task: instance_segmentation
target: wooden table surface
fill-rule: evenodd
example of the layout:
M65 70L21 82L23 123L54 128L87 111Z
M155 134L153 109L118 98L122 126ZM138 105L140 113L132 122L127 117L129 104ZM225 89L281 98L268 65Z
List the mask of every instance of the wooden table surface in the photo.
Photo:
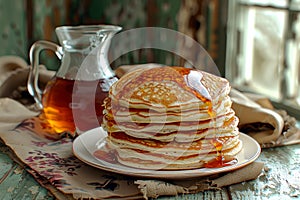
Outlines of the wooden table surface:
M283 200L288 199L300 199L300 144L266 149L263 149L258 161L261 161L265 163L265 171L255 180L230 186L217 191L209 191L196 194L184 195L180 195L176 197L159 197L160 200L176 200L222 199L279 199ZM2 143L0 143L0 199L2 200L17 199L15 200L24 199L32 200L43 199L54 199L54 197L44 188L39 185L35 180L32 175L28 173L25 169L11 159L8 154L8 148Z

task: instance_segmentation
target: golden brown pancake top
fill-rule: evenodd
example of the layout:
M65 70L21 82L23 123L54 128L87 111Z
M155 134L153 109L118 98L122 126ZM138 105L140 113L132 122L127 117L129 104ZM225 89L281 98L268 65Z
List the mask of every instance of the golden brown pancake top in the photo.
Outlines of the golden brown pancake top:
M113 95L118 99L134 99L163 105L167 107L175 102L187 102L191 99L197 98L204 103L209 103L212 99L210 92L207 88L209 88L209 84L213 84L213 79L199 70L190 69L181 67L159 67L145 70L136 70L122 77L114 87ZM228 86L223 84L220 88Z

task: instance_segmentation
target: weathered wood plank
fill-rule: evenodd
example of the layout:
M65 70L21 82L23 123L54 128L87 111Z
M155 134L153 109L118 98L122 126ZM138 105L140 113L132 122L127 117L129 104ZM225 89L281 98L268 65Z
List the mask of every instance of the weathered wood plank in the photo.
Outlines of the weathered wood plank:
M15 196L14 195L14 199L44 199L42 200L53 199L50 194L50 196L49 197L49 192L35 181L31 174L30 174L26 171L22 169L20 170L22 170L20 175L22 179L21 179L17 188L16 189L17 192Z
M229 189L232 199L283 199L300 198L300 144L298 145L294 145L267 149L263 149L261 154L258 160L259 160L265 163L266 169L259 177L257 180L247 182L229 187Z
M0 185L0 199L49 199L53 199L49 194L47 190L39 185L29 173L21 167L19 165L15 164L9 172L9 173Z
M39 199L53 199L52 195L49 195L49 192L38 183L35 180L24 168L20 166L10 158L6 153L10 150L4 144L0 142L0 199L28 199L32 200Z
M12 168L14 164L14 163L4 152L3 154L0 150L0 185L1 183L7 176Z

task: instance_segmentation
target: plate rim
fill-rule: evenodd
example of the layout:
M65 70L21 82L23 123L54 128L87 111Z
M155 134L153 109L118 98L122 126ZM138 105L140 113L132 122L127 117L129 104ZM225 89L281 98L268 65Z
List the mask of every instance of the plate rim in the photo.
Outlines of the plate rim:
M229 166L218 168L202 168L182 170L156 170L140 169L127 166L123 165L119 163L115 164L107 163L99 160L93 156L80 141L80 139L85 138L91 135L98 134L99 139L106 137L107 133L100 127L98 127L87 131L81 134L73 140L72 149L73 153L78 159L87 164L95 168L106 171L123 175L130 176L148 178L153 178L176 179L181 179L201 177L219 173L227 172L239 169L254 162L259 156L261 152L261 147L255 139L248 135L240 132L240 138L243 143L243 149L244 147L244 141L247 140L249 144L249 142L254 144L255 152L250 158L239 163ZM81 143L81 148L85 148L85 153L80 152L76 150L80 144ZM80 155L88 153L88 158ZM92 143L96 146L97 140ZM117 165L113 168L108 165ZM104 132L102 137L100 132ZM116 168L121 165L120 169ZM127 168L129 170L123 170ZM238 155L241 153L239 151Z

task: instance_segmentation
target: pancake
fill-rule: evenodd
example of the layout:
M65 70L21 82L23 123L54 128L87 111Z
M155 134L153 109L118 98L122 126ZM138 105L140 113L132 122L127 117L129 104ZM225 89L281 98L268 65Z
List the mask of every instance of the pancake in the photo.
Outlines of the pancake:
M224 122L222 126L216 127L212 127L191 129L188 125L187 128L177 124L173 124L173 128L166 131L169 132L160 132L159 125L155 128L151 128L154 124L149 124L147 128L152 130L157 129L155 132L151 131L147 131L145 130L141 131L138 129L133 129L135 128L130 129L124 126L123 127L119 126L115 126L114 130L112 126L110 127L106 127L106 130L110 133L122 133L125 129L126 134L130 136L142 139L149 139L149 138L165 142L177 141L178 142L189 142L202 139L202 138L211 136L216 138L216 134L219 134L218 137L232 135L232 132L237 130L238 118L234 117L229 120ZM103 124L107 124L106 120Z
M159 170L163 169L164 170L184 170L197 168L201 168L205 167L205 164L213 160L219 156L215 152L211 151L206 151L201 154L197 153L190 155L185 156L183 155L179 156L177 155L173 156L169 156L164 152L158 152L140 151L136 149L131 149L119 148L116 150L117 154L117 158L118 162L131 167L147 169ZM235 141L232 146L222 150L223 158L228 157L231 162L233 157L233 156L237 154L242 148L242 143L239 141Z
M205 120L211 118L211 114L207 112L207 109L185 109L187 110L182 109L180 112L176 112L168 110L167 113L165 109L161 109L158 111L149 109L145 109L139 108L139 109L131 107L132 108L121 107L121 106L112 113L111 103L110 99L106 99L104 103L107 109L104 111L108 119L114 118L120 122L126 122L130 121L134 122L145 123L153 122L160 123L164 123L165 121L170 122L183 121L193 121L198 119ZM212 107L212 110L216 112L220 115L228 113L232 103L229 97L227 97L222 100ZM164 122L160 120L159 117L166 117ZM110 111L109 113L106 111Z
M230 91L229 84L227 80L205 72L201 72L180 67L160 67L146 70L136 70L132 73L127 74L118 81L116 83L110 91L110 98L113 100L112 105L116 101L118 105L127 108L142 108L155 110L159 112L166 108L170 111L181 112L182 110L201 109L208 109L211 104L209 103L215 104L227 96Z
M107 131L106 148L114 153L119 163L132 167L147 169L181 170L205 167L207 163L218 160L222 161L224 157L234 159L234 156L242 149L242 143L239 139L239 131L237 126L239 121L231 107L232 102L229 96L230 88L229 82L225 79L199 70L180 67L159 67L150 69L139 69L127 73L111 86L108 97L104 100L104 115L102 127Z

